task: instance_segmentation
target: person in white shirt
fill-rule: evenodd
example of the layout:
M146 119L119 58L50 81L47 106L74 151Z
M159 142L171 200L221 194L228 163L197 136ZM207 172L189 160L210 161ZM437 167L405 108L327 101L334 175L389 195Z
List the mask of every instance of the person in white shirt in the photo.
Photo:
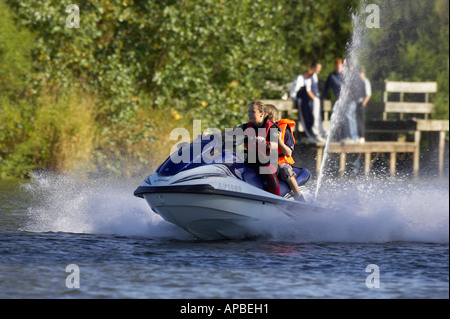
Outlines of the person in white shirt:
M309 82L305 80L305 84L308 95L311 99L311 103L313 122L311 128L312 134L317 141L321 142L325 142L326 133L323 127L322 121L321 108L321 104L319 92L319 87L318 74L321 72L322 66L319 62L312 63L311 70L314 72L311 77Z
M318 79L317 74L320 73L322 67L320 63L315 63L304 73L299 75L293 83L290 90L290 95L299 111L299 118L309 141L313 143L324 142L325 131L323 130L318 87Z
M295 102L298 97L297 96L298 93L303 86L304 88L305 83L304 81L305 77L303 76L308 72L304 72L306 73L299 74L292 84L289 92L290 98Z
M308 98L306 94L305 83L305 79L309 79L311 75L307 72L298 75L292 84L289 92L290 96L294 103L294 105L298 110L299 117L301 124L305 131L305 133L308 139L313 139L309 132L306 128L306 124L305 119L303 115L303 111L302 104L307 102Z
M365 73L363 67L360 70L360 76L363 82L364 87L363 94L359 98L357 107L356 111L357 129L358 134L359 138L358 140L361 144L365 142L365 121L364 116L367 105L370 99L372 94L372 90L370 81L365 77Z

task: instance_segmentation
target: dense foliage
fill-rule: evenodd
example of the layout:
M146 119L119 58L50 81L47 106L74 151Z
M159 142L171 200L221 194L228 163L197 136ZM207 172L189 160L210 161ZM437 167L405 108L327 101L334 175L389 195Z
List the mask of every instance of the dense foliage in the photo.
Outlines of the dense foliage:
M380 29L370 29L368 35L369 39L366 44L364 55L361 59L367 67L369 76L373 79L380 80L388 79L398 81L438 81L438 93L432 97L436 107L434 118L449 118L449 0L419 1L398 0L394 1L370 1L379 4L380 10Z
M74 170L78 167L117 173L126 173L135 169L135 164L143 168L167 155L168 136L172 127L183 126L189 128L192 119L201 119L204 127L232 127L246 120L245 105L256 98L279 98L281 92L268 90L268 82L282 85L290 81L314 60L322 61L325 74L332 71L334 57L343 56L352 30L351 13L360 3L356 0L331 1L327 0L165 0L156 1L126 0L85 0L73 1L79 8L79 28L69 28L65 23L73 21L66 9L69 3L56 0L0 0L0 139L0 177L25 176L32 169ZM405 73L405 76L429 80L447 81L447 100L442 99L440 109L448 109L448 2L437 0L431 2L436 7L432 14L444 17L429 28L439 40L446 31L447 43L426 53L414 38L401 38L395 51L399 60L395 76L400 77L414 59L446 59L446 67L436 67L435 72ZM391 75L382 70L368 70L369 76L380 77ZM389 34L401 32L393 27ZM421 41L429 41L423 33Z

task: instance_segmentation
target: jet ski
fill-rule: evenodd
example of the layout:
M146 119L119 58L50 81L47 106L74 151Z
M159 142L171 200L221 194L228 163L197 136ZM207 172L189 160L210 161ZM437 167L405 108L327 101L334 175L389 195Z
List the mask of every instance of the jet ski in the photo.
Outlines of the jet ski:
M306 202L295 201L287 184L279 180L281 197L265 190L265 186L253 169L246 167L242 158L235 148L225 147L225 143L199 138L191 143L184 143L159 166L153 174L147 177L135 191L133 195L145 199L153 211L160 215L163 219L184 229L199 239L206 240L235 239L252 237L254 228L252 224L256 221L273 218L297 218L299 213L305 210L312 211L317 207ZM305 168L294 168L299 186L304 189L304 185L310 179L311 173Z

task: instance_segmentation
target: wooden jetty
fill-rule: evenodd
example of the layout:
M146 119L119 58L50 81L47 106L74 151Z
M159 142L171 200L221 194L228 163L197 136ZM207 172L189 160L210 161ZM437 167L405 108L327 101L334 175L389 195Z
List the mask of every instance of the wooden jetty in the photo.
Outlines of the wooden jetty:
M339 169L341 177L344 177L346 166L346 162L347 154L351 153L358 154L364 154L365 161L364 170L366 176L369 175L372 163L372 154L386 153L390 153L390 175L394 176L396 172L397 156L398 153L413 153L413 166L414 176L417 177L419 172L419 151L420 149L416 142L400 142L380 141L378 142L354 143L349 143L331 142L328 149L328 153L340 153L340 158ZM316 171L319 172L322 161L325 144L323 143L317 143Z
M422 132L439 132L438 160L439 175L443 177L444 165L445 146L449 127L449 120L438 120L430 119L434 106L429 100L429 93L437 93L437 82L402 82L384 81L386 82L372 84L373 89L381 91L381 101L373 99L368 103L366 115L366 133L382 135L396 136L396 140L367 141L363 143L353 143L331 142L328 149L329 153L340 153L340 176L344 177L347 154L363 154L365 159L364 171L367 176L370 172L372 163L372 154L390 153L390 176L396 175L397 153L413 153L413 172L415 177L419 176L420 146ZM285 100L263 100L263 102L273 104L280 110L280 116L294 119L298 119L298 112L291 99ZM329 121L332 110L332 102L326 99L323 106L323 124L326 130L329 125ZM325 143L315 143L316 153L316 170L318 174L323 159ZM405 94L424 94L423 102L410 102L405 100ZM304 131L299 121L297 121L296 132L300 133ZM397 95L397 101L391 101L391 95ZM411 141L407 141L406 136L410 136ZM424 118L415 118L423 115Z

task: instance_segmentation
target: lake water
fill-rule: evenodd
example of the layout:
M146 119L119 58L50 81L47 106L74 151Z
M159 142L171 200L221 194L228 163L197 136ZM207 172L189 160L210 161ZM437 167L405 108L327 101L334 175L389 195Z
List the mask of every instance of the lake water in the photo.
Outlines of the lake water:
M217 298L234 299L373 298L449 298L449 180L377 180L334 181L322 186L318 198L325 206L332 206L336 209L328 214L307 215L300 221L261 224L265 235L250 240L206 242L200 241L153 213L145 201L132 195L141 180L114 181L109 179L86 180L72 176L43 174L25 183L0 182L0 298L127 298L208 299Z

